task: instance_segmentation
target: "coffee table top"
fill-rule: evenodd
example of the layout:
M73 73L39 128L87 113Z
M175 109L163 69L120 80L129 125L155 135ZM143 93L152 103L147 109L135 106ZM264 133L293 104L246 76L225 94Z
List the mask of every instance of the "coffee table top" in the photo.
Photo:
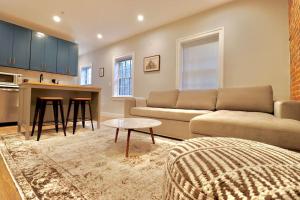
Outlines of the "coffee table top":
M118 118L120 119L115 119L104 121L102 124L109 127L118 128L131 129L146 128L150 128L155 127L161 125L161 122L157 120L145 118Z

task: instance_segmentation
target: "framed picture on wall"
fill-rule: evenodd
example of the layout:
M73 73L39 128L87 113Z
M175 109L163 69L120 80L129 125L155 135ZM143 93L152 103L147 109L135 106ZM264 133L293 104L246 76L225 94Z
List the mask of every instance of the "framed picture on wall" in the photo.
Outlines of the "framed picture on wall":
M159 71L160 69L160 55L153 55L155 56L145 57L144 60L144 72Z
M99 77L104 77L104 68L99 68Z

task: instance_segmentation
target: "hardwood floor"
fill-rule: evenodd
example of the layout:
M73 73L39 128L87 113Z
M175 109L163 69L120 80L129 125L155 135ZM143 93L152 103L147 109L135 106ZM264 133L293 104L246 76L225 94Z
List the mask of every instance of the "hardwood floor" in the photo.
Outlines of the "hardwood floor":
M14 183L12 178L11 177L2 157L1 155L0 158L0 200L21 200L21 198ZM7 127L0 127L0 136L3 135L7 135L16 133L17 129L17 127L15 126L9 126ZM102 116L101 119L101 121L105 121L106 120L111 119L111 117ZM49 127L52 128L54 127Z
M0 199L3 200L20 200L21 198L13 181L5 164L2 156L0 156ZM6 135L10 134L15 133L17 129L16 126L9 126L7 127L0 127L0 136L2 135Z

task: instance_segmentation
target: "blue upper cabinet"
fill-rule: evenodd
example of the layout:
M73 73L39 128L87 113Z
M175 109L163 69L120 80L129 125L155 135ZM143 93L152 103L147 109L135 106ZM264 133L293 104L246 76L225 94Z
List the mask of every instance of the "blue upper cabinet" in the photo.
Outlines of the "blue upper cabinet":
M59 40L58 42L58 46L57 65L57 72L63 74L75 76L78 74L78 45L74 43L62 40Z
M57 61L58 45L58 41L56 38L49 36L48 35L45 39L45 48L44 63L45 71L47 72L56 73L57 71Z
M69 49L68 42L63 40L59 40L58 42L58 46L57 63L57 73L64 74L69 74Z
M35 32L35 30L32 34L31 47L30 68L32 70L44 71L44 63L45 45L45 35L39 32Z
M10 66L12 63L12 56L13 38L13 25L10 24L6 22L0 21L0 45L1 43L0 50L0 65L5 66Z
M14 32L13 36L13 43L12 62L12 66L25 69L29 69L30 54L30 50L31 38L32 31L19 26L14 25L13 28Z
M31 32L32 31L25 28L11 24L6 22L0 21L0 45L1 43L0 52L0 65L7 66L16 67L20 68L27 69L29 68L30 52Z
M73 43L71 43L69 49L69 58L70 66L70 70L69 74L73 76L77 76L78 72L78 45Z
M74 43L60 39L38 32L15 25L4 21L0 21L0 66L14 67L19 68L40 71L63 74L75 76L78 74L78 45Z
M31 50L30 69L32 70L43 71L47 72L56 73L57 59L57 39L53 37L44 34L40 32L33 32L32 35L31 46Z

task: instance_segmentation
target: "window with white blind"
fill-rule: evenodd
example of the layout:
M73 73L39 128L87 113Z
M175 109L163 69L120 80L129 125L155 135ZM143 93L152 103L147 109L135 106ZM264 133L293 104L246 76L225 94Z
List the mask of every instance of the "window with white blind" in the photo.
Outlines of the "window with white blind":
M222 35L219 31L215 31L211 33L200 34L189 38L185 38L177 44L178 52L177 56L180 58L179 61L180 66L177 67L178 72L177 73L178 88L183 90L196 89L210 89L222 87L222 80L223 46L222 41L223 43Z
M92 83L92 67L90 66L85 66L81 68L80 73L80 84L83 85L91 85Z
M120 57L114 59L114 69L113 73L114 77L113 86L113 96L116 97L122 97L133 96L133 55L129 55Z

